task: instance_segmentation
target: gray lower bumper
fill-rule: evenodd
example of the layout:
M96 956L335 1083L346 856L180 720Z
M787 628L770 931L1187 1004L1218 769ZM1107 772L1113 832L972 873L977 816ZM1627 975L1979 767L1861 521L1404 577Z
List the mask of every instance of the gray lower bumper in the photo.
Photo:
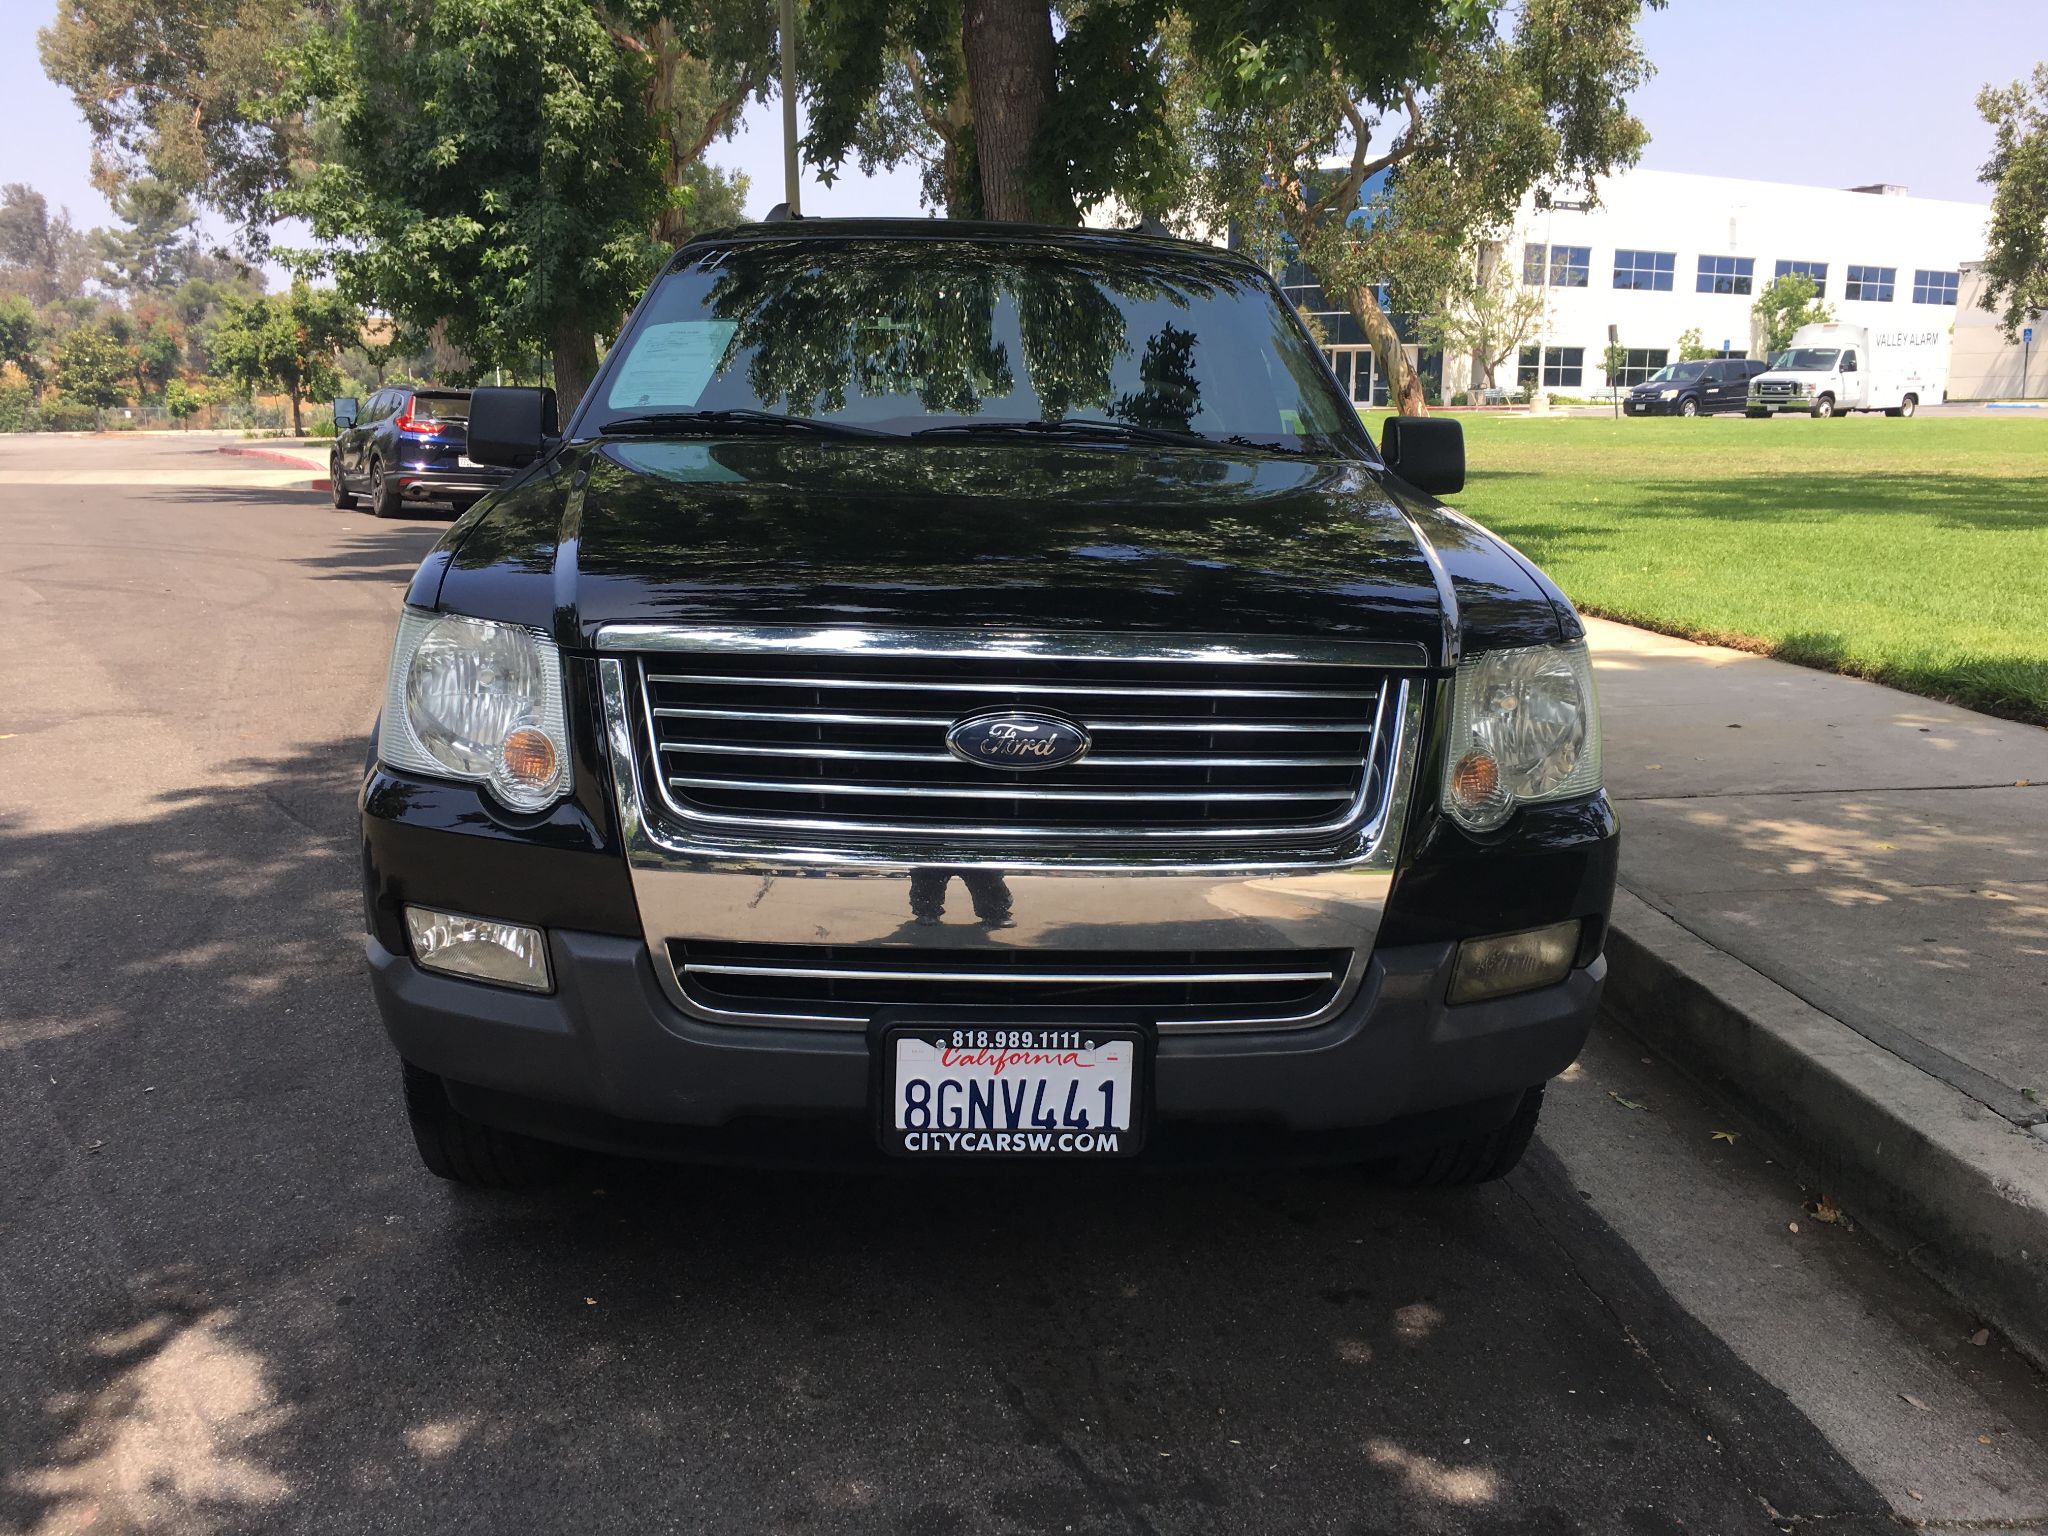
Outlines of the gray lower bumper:
M557 992L535 996L436 975L371 940L367 948L375 994L390 1036L404 1058L457 1084L649 1125L704 1128L755 1117L864 1116L870 1091L869 1049L865 1036L707 1022L681 1012L658 983L644 943L634 939L556 930L549 935ZM1424 945L1376 951L1351 1006L1326 1024L1290 1030L1162 1037L1155 1068L1156 1120L1262 1123L1301 1132L1351 1130L1512 1093L1548 1080L1574 1060L1591 1025L1605 972L1604 958L1548 989L1453 1009L1443 1003L1453 946Z

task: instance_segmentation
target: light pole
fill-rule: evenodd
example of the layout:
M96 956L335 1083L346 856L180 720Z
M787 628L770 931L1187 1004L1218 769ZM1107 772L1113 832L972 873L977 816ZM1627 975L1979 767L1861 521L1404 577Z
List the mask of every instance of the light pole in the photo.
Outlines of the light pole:
M1554 264L1552 234L1552 217L1558 209L1574 212L1588 211L1592 206L1590 200L1563 201L1552 199L1547 192L1539 194L1546 216L1542 278L1544 289L1542 324L1540 328L1536 374L1531 393L1531 408L1536 411L1547 411L1548 405L1545 377L1547 369L1547 345L1550 326L1550 294L1556 269Z
M791 217L801 217L797 129L796 80L796 31L795 0L780 0L782 122L784 138L785 201Z

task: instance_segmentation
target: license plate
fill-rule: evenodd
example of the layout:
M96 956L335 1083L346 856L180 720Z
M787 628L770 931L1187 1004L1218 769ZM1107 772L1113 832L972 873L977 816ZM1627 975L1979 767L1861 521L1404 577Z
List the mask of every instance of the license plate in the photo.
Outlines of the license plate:
M465 469L475 469L483 467L464 454L459 454L458 459L458 467Z
M886 1151L913 1157L1103 1158L1134 1155L1142 1140L1147 1034L1128 1026L969 1028L935 1026L894 1028L882 1036L880 1136Z

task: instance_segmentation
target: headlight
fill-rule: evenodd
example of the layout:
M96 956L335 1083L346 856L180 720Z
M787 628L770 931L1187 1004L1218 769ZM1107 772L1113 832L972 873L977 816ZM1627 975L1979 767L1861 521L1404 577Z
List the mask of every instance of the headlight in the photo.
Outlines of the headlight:
M482 782L509 808L526 811L542 809L567 791L571 779L559 655L552 641L525 627L407 608L401 620L390 666L378 754L391 767Z
M1680 392L1678 389L1665 389L1660 392L1660 399L1669 400L1677 398Z
M1518 805L1573 798L1594 792L1602 786L1600 729L1590 657L1584 640L1570 645L1521 648L1480 653L1461 662L1454 684L1442 801L1445 811L1469 830L1484 831L1500 827Z

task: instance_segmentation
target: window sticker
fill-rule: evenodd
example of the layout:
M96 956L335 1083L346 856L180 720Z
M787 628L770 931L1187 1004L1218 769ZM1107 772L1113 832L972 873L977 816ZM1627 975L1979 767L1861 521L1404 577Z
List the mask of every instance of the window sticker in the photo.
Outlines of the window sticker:
M606 401L610 409L693 408L720 365L738 322L734 321L693 319L650 325L638 337L622 365Z

